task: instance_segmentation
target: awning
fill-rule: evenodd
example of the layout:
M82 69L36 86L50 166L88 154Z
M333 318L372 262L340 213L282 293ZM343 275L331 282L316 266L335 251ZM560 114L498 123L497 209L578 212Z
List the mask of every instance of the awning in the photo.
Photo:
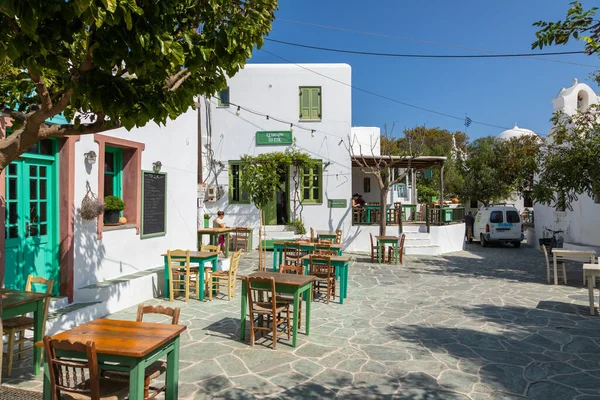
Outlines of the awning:
M447 157L439 156L421 156L417 157L403 156L390 156L356 155L351 157L353 167L376 166L385 163L388 168L408 168L423 169L433 167L441 167L447 159Z

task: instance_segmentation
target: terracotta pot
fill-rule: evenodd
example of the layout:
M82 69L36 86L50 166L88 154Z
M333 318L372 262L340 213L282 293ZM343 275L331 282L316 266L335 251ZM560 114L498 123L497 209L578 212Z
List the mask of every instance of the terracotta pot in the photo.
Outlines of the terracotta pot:
M453 198L452 200L452 204L459 204L459 199L457 198Z
M120 217L119 219L119 223L121 224L125 224L127 223L127 219L124 217Z

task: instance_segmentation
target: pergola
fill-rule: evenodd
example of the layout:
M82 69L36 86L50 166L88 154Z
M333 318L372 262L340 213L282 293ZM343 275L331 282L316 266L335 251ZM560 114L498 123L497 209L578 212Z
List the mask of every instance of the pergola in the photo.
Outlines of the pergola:
M352 163L352 167L374 167L397 168L410 168L416 170L420 170L435 167L440 167L440 186L441 190L440 197L440 204L443 204L444 192L443 188L444 180L443 182L444 165L448 157L438 156L423 156L413 157L409 156L373 155L355 155L351 157ZM416 183L413 178L413 191Z

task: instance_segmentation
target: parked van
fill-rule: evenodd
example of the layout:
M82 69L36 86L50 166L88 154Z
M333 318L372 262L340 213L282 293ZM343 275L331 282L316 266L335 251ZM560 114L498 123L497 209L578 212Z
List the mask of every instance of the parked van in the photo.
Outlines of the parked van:
M476 216L473 231L473 240L480 241L481 246L483 247L492 242L512 243L516 247L520 247L521 242L524 238L521 219L518 211L513 205L499 204L494 204L480 208Z

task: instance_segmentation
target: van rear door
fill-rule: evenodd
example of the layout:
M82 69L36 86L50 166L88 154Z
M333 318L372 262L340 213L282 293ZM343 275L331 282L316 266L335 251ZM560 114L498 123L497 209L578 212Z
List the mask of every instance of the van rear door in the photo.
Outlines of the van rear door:
M516 239L520 240L522 232L521 231L521 221L519 213L515 210L508 209L506 212L506 220L509 230L505 231L508 236L508 238L512 239Z

